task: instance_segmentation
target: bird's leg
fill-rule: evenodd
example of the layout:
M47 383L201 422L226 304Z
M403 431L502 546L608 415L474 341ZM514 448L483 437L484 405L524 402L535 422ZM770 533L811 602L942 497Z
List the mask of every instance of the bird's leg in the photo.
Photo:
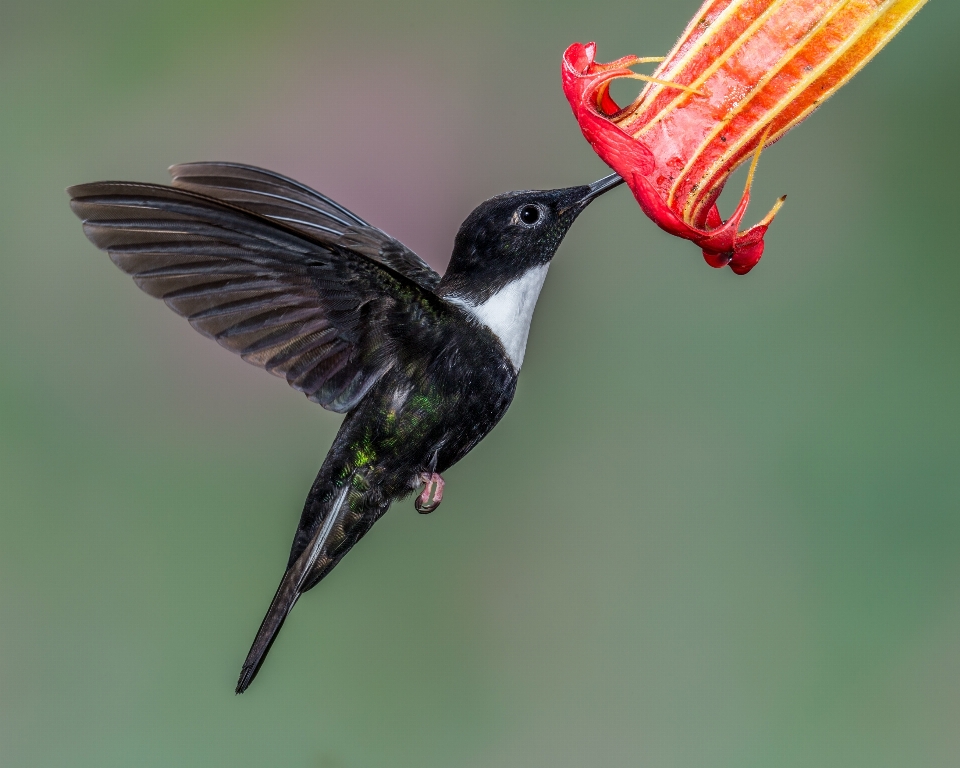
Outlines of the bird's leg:
M424 489L415 502L415 507L420 514L428 514L437 509L442 501L444 486L445 484L443 479L437 472L431 473L422 473L419 478L424 484Z

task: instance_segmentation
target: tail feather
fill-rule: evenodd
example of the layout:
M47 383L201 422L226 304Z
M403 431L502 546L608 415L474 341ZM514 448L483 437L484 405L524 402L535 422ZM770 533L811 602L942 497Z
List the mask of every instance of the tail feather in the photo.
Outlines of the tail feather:
M264 618L244 663L236 689L237 694L243 693L253 681L283 624L305 587L307 579L316 563L325 550L325 546L336 523L350 506L346 503L351 483L345 482L318 530L302 553L287 570Z
M285 619L296 602L300 593L292 589L292 581L287 578L292 572L288 570L261 624L253 644L245 660L236 688L236 694L242 694L254 680L265 658L284 623Z

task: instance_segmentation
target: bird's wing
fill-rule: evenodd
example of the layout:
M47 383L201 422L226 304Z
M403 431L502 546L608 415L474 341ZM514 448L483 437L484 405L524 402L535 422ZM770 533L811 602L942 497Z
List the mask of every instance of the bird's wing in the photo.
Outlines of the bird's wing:
M392 364L396 348L391 328L421 327L446 312L440 299L401 272L366 255L361 248L317 240L281 222L190 191L165 186L122 182L101 182L70 187L71 207L83 221L85 234L143 289L189 320L191 326L252 363L286 379L291 386L332 411L349 411Z
M170 168L174 186L215 198L287 225L322 243L348 247L404 275L428 290L434 290L441 277L416 254L394 238L374 227L331 199L300 183L271 171L241 164L217 162L201 162L176 165Z

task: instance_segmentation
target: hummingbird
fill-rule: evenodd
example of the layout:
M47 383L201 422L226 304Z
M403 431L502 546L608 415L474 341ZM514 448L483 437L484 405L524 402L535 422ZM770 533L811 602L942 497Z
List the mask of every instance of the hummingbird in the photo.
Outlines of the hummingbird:
M306 498L283 577L244 662L235 692L242 693L251 685L284 622L301 595L318 584L394 503L418 491L414 506L422 515L436 510L444 496L442 473L462 459L502 419L514 396L534 310L552 260L570 226L591 201L624 181L616 173L588 185L544 191L516 191L492 197L469 214L457 233L449 265L442 277L410 249L326 196L281 174L243 164L204 162L172 166L172 186L127 182L96 182L68 188L73 212L82 220L85 235L145 292L162 300L203 335L278 377L326 409L346 415Z

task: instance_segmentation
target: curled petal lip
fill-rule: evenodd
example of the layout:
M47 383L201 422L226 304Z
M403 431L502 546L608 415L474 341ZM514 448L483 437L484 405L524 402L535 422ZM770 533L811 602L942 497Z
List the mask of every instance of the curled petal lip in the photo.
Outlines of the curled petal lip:
M714 266L729 266L743 275L756 265L763 253L763 237L779 205L760 224L743 232L737 231L749 203L749 184L733 214L726 222L722 222L715 206L711 206L702 227L686 221L665 200L648 177L657 169L653 152L646 144L623 131L612 119L622 111L609 95L609 83L618 78L635 76L628 66L641 60L631 55L606 64L595 63L596 43L574 43L564 53L562 74L564 90L585 137L601 158L625 179L642 210L664 231L693 242L701 248L708 263ZM705 227L711 221L715 226Z
M605 64L596 61L596 45L576 43L567 48L562 63L563 89L583 132L599 156L626 180L642 208L663 230L698 244L709 264L716 267L728 265L740 275L752 269L763 253L764 237L784 198L755 226L739 232L749 199L749 190L760 149L776 141L832 95L892 39L928 0L705 0L674 48L665 59L642 59L630 55ZM730 218L724 222L715 203L732 171L753 156L753 165L744 194ZM610 83L619 78L648 80L648 85L634 102L621 109L610 95ZM652 77L635 73L631 66L654 61L662 62Z

